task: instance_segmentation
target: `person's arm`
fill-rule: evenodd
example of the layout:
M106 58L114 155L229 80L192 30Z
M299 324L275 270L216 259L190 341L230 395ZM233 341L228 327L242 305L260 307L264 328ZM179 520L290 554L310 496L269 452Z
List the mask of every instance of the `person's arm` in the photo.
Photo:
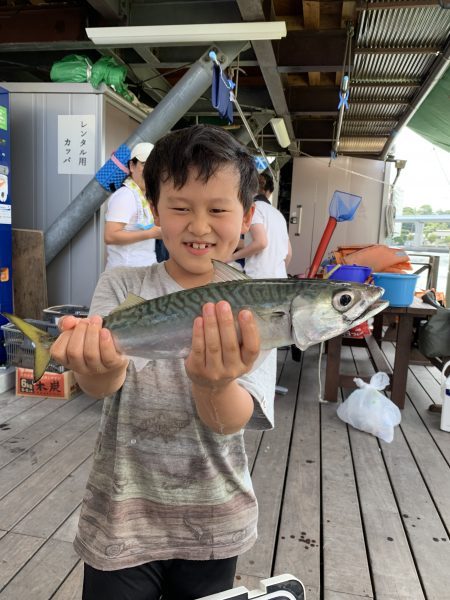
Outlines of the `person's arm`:
M105 244L125 245L149 239L161 239L161 228L154 225L154 226L149 229L141 229L133 231L129 231L125 230L126 223L110 221L105 222L104 235L104 240Z
M285 262L286 266L287 267L290 262L292 258L292 248L289 238L288 240L288 253L285 258Z
M129 360L126 356L117 351L110 332L102 326L102 318L96 315L85 319L80 319L73 316L68 316L61 319L58 324L62 332L52 346L51 351L52 357L60 364L73 371L76 379L82 390L91 396L97 398L102 398L115 392L123 385Z
M203 307L202 315L194 321L191 352L185 361L186 372L192 383L192 390L198 414L203 423L217 433L226 435L236 432L243 428L252 416L254 405L252 396L236 380L244 374L250 371L260 351L259 334L255 319L250 311L244 310L239 313L238 318L242 341L239 343L233 316L228 302L222 301L216 304L208 303Z
M246 258L254 255L260 252L267 247L268 242L266 230L263 224L258 223L250 226L250 234L252 238L252 241L241 249L234 252L231 258L231 261L235 261L242 258Z

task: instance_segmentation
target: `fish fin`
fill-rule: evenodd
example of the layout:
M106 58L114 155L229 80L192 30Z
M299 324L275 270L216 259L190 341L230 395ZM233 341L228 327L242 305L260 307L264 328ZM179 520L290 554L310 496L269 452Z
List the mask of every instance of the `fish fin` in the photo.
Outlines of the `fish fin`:
M35 346L34 357L34 374L33 381L36 382L40 379L46 370L51 360L50 347L57 338L57 336L51 336L45 331L36 327L33 325L18 317L7 313L1 313L12 323L28 338L32 341Z
M235 268L226 263L213 259L212 261L215 271L215 282L221 281L240 280L246 280L251 279L249 276Z
M130 308L134 306L137 306L147 301L141 297L131 293L128 293L128 294L125 300L119 305L112 310L110 314L117 312L126 308Z

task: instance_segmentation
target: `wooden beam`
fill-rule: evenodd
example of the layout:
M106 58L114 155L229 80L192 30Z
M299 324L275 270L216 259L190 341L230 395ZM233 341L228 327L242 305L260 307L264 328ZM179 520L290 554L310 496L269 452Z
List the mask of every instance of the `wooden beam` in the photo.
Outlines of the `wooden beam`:
M354 23L356 19L356 2L353 0L343 0L342 4L341 23L341 27L345 29L346 28L346 24L349 20Z
M296 31L304 29L304 25L301 20L299 16L295 15L288 15L280 16L276 15L274 19L276 21L283 21L286 23L286 27L287 31Z
M303 11L304 25L306 29L313 29L317 30L320 29L320 1L316 0L302 0Z

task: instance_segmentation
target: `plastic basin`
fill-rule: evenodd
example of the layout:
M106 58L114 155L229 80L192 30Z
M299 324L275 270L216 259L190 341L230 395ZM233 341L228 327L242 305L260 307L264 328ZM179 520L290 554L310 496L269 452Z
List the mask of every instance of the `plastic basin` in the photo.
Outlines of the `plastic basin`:
M372 274L375 285L382 287L385 291L381 299L388 300L391 306L398 307L408 307L413 301L416 284L419 276L416 274L404 274L379 272Z
M364 283L367 279L371 273L371 268L366 266L356 265L340 265L340 267L328 278L332 280L349 281ZM327 272L333 269L336 265L326 265Z

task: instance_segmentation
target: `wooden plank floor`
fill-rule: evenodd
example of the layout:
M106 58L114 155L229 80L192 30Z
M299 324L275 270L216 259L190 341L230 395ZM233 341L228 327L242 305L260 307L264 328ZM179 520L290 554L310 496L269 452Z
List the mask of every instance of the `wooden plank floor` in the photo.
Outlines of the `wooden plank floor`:
M439 430L439 415L427 411L431 402L439 402L440 373L433 367L411 366L408 378L407 401L391 445L347 426L336 415L336 405L319 402L318 347L304 352L301 363L293 362L289 354L279 352L279 384L288 388L288 394L276 396L276 428L266 433L246 432L246 444L260 511L259 539L253 548L239 559L236 584L256 588L261 579L288 572L303 580L307 600L352 600L369 597L379 600L450 600L450 434ZM0 394L0 600L27 598L34 600L81 600L82 565L71 547L88 471L102 404L83 395L70 401L16 397L12 391ZM349 373L371 371L366 349L343 347L343 360ZM392 365L393 346L385 342L382 349ZM342 398L348 396L349 390L342 390Z

